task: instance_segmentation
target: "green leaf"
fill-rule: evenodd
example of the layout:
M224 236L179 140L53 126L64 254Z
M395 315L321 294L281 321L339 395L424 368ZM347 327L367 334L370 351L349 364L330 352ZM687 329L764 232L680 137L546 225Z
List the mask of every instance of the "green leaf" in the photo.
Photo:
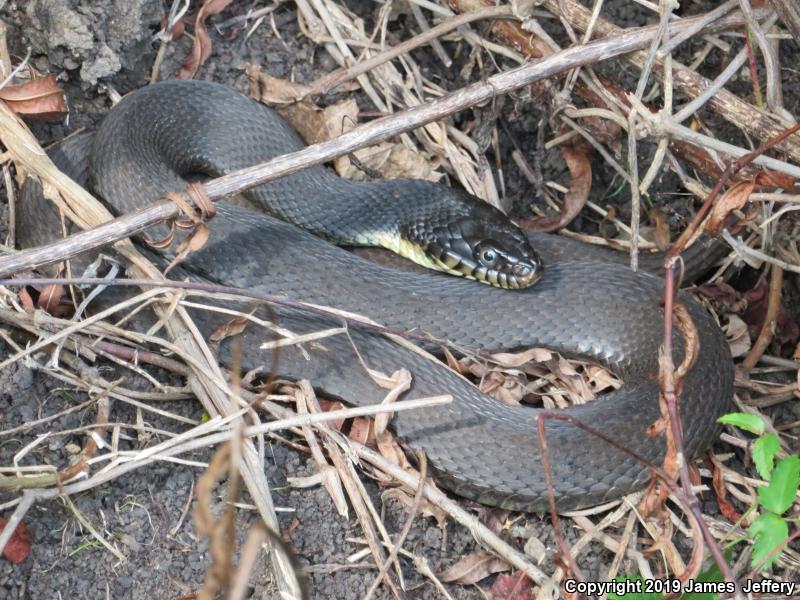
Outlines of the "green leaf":
M793 505L795 496L800 485L800 456L793 455L780 460L775 467L768 486L758 488L758 502L765 508L779 515L783 513Z
M788 537L788 525L786 521L774 513L764 513L755 521L751 524L748 530L754 541L751 565L754 569L758 565L776 548L786 541ZM763 572L783 553L782 549L768 558L760 568Z
M737 412L733 412L722 416L718 419L718 423L732 425L758 436L763 435L765 428L764 421L758 416L747 413Z
M752 455L757 471L763 479L769 480L774 466L774 459L780 449L780 444L778 435L771 433L758 437L753 446Z

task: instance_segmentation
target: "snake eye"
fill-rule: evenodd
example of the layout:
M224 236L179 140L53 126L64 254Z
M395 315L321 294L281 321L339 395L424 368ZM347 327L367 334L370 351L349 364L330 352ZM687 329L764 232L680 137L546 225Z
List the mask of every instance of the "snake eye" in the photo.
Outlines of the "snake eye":
M481 252L481 259L484 263L488 265L492 265L497 257L497 253L492 249L486 249Z

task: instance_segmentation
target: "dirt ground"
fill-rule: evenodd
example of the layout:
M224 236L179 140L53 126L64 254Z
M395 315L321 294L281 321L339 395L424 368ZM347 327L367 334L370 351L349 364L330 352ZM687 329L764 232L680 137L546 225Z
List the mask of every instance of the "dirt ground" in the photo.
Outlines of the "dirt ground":
M72 507L61 501L37 504L25 518L32 534L31 556L19 566L0 559L0 598L11 600L53 598L118 598L133 599L189 598L201 587L209 563L208 544L197 536L189 508L200 468L160 462L120 478L100 488L71 498ZM109 92L126 93L147 83L157 51L153 38L165 13L162 0L25 0L1 3L0 16L8 25L11 53L19 61L31 49L31 61L38 71L59 73L71 108L69 124L32 126L43 145L98 122L110 107ZM309 574L312 598L362 598L377 573L369 558L349 559L364 547L358 522L339 517L326 491L319 487L299 491L288 487L287 478L315 474L317 464L304 453L275 441L267 449L269 480L286 539ZM338 66L323 49L314 47L300 32L294 4L284 3L247 38L240 29L212 30L213 54L198 76L248 91L245 66L255 63L272 76L308 83ZM66 409L87 397L20 362L0 372L0 432ZM478 548L468 529L451 522L442 530L432 518L418 518L405 545L427 559L434 572L440 572ZM535 101L517 100L508 122L510 134L524 154L533 158L537 150L536 131L544 114ZM521 547L531 536L541 540L549 563L555 552L554 537L546 519L527 514L508 527L503 535ZM83 438L78 434L53 435L36 448L37 462L64 466ZM532 191L510 158L514 146L505 139L500 154L506 168L507 198L514 211L522 210L520 200ZM622 0L605 3L604 16L623 26L653 21L648 11ZM49 429L47 425L0 437L0 465L10 465L16 452ZM458 75L463 62L448 70L416 50L415 56L430 77L452 90L467 82ZM578 560L587 578L602 574L614 555L593 543ZM409 598L438 598L442 595L403 558ZM174 76L191 45L187 36L170 44L159 73L162 79ZM250 592L250 598L277 598L268 563L262 555ZM618 186L612 170L597 161L592 198L599 201ZM474 585L446 585L453 599L484 599L493 579ZM541 165L547 179L565 181L566 169L558 151L544 154ZM57 431L62 432L93 423L94 412L76 411L59 418ZM388 500L385 521L390 534L399 531L405 520L405 508ZM202 418L202 408L192 399L170 401L169 411L194 419ZM639 73L618 64L600 67L633 89ZM784 89L787 110L800 115L800 77ZM669 220L678 229L692 210L688 202L670 202ZM392 24L388 41L408 38L411 17L402 14ZM263 3L235 2L212 22L221 23ZM668 175L661 180L653 200L660 204L679 185L676 176ZM134 408L120 403L113 406L113 421L133 424L139 415ZM371 23L380 5L349 0L345 4ZM126 556L123 562L97 542L86 526L86 520ZM237 519L237 532L243 538L256 513L244 508ZM146 423L154 429L172 430L176 423L149 413ZM596 220L579 216L574 228L592 233L603 225ZM134 449L152 441L133 432L124 443ZM484 521L496 520L498 511L472 505ZM787 278L787 293L800 296L797 278ZM377 507L382 506L379 487L366 482ZM626 220L629 209L626 199L620 201L620 219ZM357 96L362 112L373 109L363 95ZM568 543L580 537L576 528L567 526ZM320 104L332 103L347 92L322 97ZM710 75L725 60L705 62ZM800 409L781 407L791 413L786 420L798 420ZM509 65L485 65L484 75ZM702 12L703 5L691 2L687 12ZM199 452L191 458L206 462L211 453ZM747 81L735 80L733 86L747 90ZM381 586L375 597L391 597ZM0 341L0 355L10 350ZM717 510L713 501L707 501L708 510ZM799 51L788 42L785 51ZM473 114L456 117L457 124ZM11 497L0 495L0 504Z

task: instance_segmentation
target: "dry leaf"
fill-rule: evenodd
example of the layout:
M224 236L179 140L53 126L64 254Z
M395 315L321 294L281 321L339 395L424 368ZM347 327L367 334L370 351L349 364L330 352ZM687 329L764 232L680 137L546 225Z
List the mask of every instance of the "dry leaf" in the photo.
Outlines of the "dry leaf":
M536 564L540 566L547 556L547 552L545 544L538 538L534 535L531 535L525 543L523 549L525 554L533 559Z
M480 550L475 553L464 556L448 569L438 575L440 580L447 583L458 583L467 585L477 583L492 574L510 569L509 565L504 561L494 556L483 550Z
M63 317L70 313L73 308L70 299L64 297L65 286L58 284L51 284L43 286L38 299L37 307L56 317Z
M195 36L191 52L184 61L178 76L179 79L190 79L194 77L199 67L203 65L211 54L212 44L205 23L206 19L221 12L230 4L231 0L206 0L196 15L194 31Z
M742 517L727 498L727 491L724 481L724 468L721 462L709 451L708 457L711 464L712 478L712 484L715 491L718 505L724 517L731 523L738 523Z
M564 196L560 214L551 216L525 219L519 222L520 226L535 231L550 232L562 228L571 222L581 211L587 200L591 187L592 177L591 160L591 147L583 141L579 141L573 144L561 144L561 151L570 173L570 188Z
M307 94L309 90L307 86L286 80L273 77L265 73L262 73L259 66L255 65L250 65L245 69L251 81L251 96L255 99L269 106L273 107L296 102Z
M68 109L64 93L57 81L56 75L52 74L39 78L18 85L8 85L0 90L0 99L4 100L13 111L31 120L60 121L64 119L68 113Z
M173 268L184 260L192 253L203 247L209 238L210 234L210 230L205 223L198 223L185 239L181 242L176 251L175 256L164 271L165 276Z
M588 381L595 393L610 389L618 389L622 384L619 378L607 369L600 366L589 364L585 370Z
M728 315L728 323L724 328L732 357L734 358L746 355L751 346L751 342L747 324L741 318L734 314Z
M705 227L705 232L714 237L718 236L724 227L727 220L734 211L742 208L753 192L755 185L753 181L745 181L736 184L726 191L723 195L713 206Z
M324 142L350 131L358 125L358 106L354 99L348 99L322 109L307 100L300 100L310 92L308 87L261 73L257 67L249 67L248 74L253 82L251 94L262 102L275 108L298 132L307 144ZM412 151L400 143L383 142L358 150L334 160L334 168L340 176L355 180L363 180L369 178L364 169L386 179L408 178L438 181L442 176L434 170L434 164L426 155ZM355 158L358 164L354 164L351 156Z
M372 419L371 419L361 417L353 419L348 437L353 440L365 446L376 447L376 442L374 432L374 428Z
M405 454L390 431L387 430L376 434L377 447L380 454L389 462L411 473L418 473L409 462Z
M394 144L383 142L376 145L360 149L352 153L360 164L370 170L377 172L383 178L392 179L403 178L420 179L437 182L442 176L434 170L434 163L423 154L411 150L401 143ZM368 179L368 175L361 169L357 167L349 157L346 155L335 159L334 167L340 176L355 180L363 180Z
M543 363L552 359L553 353L547 349L539 348L531 348L522 352L514 353L496 353L491 355L491 359L501 367L512 368L518 368L529 362Z
M766 279L762 277L753 288L744 293L743 298L748 304L742 315L742 319L748 324L751 334L755 338L763 327L767 313L769 300L768 285ZM787 309L784 301L782 298L776 319L774 339L779 345L790 344L794 347L800 337L800 324Z
M491 371L488 375L481 380L479 387L481 391L506 404L513 405L519 405L526 393L526 389L524 383L520 377L508 372L498 371Z
M653 207L648 212L649 216L653 223L653 240L659 250L666 251L670 245L670 235L667 217L659 208Z
M766 170L762 170L757 173L755 177L756 186L761 187L781 188L783 189L790 190L794 188L796 184L796 178L782 173Z
M35 306L30 294L26 288L24 288L19 292L18 297L23 309L28 315L33 315L35 311Z
M208 340L211 342L220 342L228 338L243 333L248 321L245 317L238 317L223 324L217 328L209 335Z
M321 408L324 412L328 412L342 410L346 408L342 402L338 401L332 401L323 399L319 399L318 401ZM341 431L345 421L345 418L341 417L338 419L326 422L327 426L336 431Z
M277 108L278 112L288 121L292 124L304 140L309 144L324 142L339 136L345 131L353 128L345 126L347 123L354 124L357 118L358 107L354 99L348 99L321 109L309 101L298 102Z
M448 367L458 373L463 375L467 372L463 370L459 360L457 359L447 347L443 347L442 349L445 359L445 361Z

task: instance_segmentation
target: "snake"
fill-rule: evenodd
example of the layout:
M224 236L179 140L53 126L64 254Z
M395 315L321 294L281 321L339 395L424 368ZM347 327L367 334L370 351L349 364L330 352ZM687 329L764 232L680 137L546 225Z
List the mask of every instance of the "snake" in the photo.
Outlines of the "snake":
M355 406L381 403L388 393L370 374L408 369L412 383L399 400L448 395L452 402L395 413L389 425L405 447L424 452L438 484L459 496L500 508L536 512L546 511L551 493L560 512L599 505L645 487L652 473L643 460L658 464L665 455L665 436L651 433L659 417L658 355L663 343L663 279L608 259L600 250L557 236L519 231L514 227L485 225L498 215L445 184L412 180L348 181L319 165L251 189L244 194L247 203L219 201L206 244L179 264L181 277L238 287L292 301L241 309L278 324L280 331L249 325L237 336L241 369L269 369L273 353L261 347L268 341L329 331L333 335L281 347L276 364L280 378L310 381L317 392ZM164 81L127 94L106 116L97 131L69 138L49 151L59 168L95 192L115 214L125 214L169 192L182 190L196 176L216 177L305 147L295 131L276 112L227 86L203 81ZM558 411L568 419L543 419L544 437L537 431L542 408L501 403L434 357L444 344L494 368L492 353L538 347L603 365L620 377L623 385L589 402ZM685 291L676 295L694 322L699 350L681 385L680 406L685 452L691 457L719 436L718 418L732 403L733 363L724 334L713 316ZM331 243L344 237L354 245L413 246L435 268L461 270L458 277L380 265ZM32 205L19 211L18 235L29 245L45 242L52 218ZM392 332L413 332L419 342L400 341L381 330L343 321L339 314L306 310L299 302L365 316ZM208 336L232 318L216 310L189 309L200 331ZM481 285L466 278L489 273L486 258L495 263L495 285ZM684 340L673 331L673 359L678 365L684 356ZM230 365L232 341L219 342L219 361ZM163 254L166 260L174 256L177 240ZM502 273L507 286L520 289L498 289ZM497 256L480 256L489 247ZM577 421L603 434L578 427Z

